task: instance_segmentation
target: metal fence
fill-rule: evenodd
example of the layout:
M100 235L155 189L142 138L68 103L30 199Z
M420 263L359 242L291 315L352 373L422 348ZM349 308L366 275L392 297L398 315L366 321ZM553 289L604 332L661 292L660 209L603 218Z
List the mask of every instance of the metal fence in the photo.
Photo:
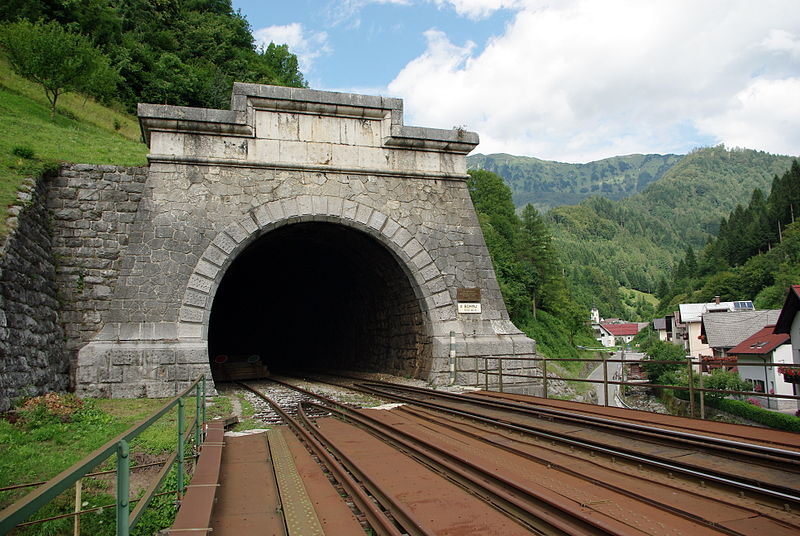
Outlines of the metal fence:
M800 396L754 391L743 391L712 389L703 387L704 375L694 369L702 365L725 367L763 367L765 371L770 368L781 367L787 372L795 371L800 378L800 365L781 363L760 363L744 362L728 358L695 360L689 358L677 361L656 361L657 364L686 366L688 385L668 385L651 383L647 380L637 380L625 379L625 367L634 364L639 365L655 362L647 359L563 358L548 358L542 357L532 358L471 355L473 356L452 356L450 376L451 383L455 383L457 378L468 378L474 374L475 381L457 382L467 385L486 389L495 388L501 392L514 391L534 387L540 389L538 395L549 399L549 382L558 381L579 382L603 385L604 405L609 406L609 386L631 387L687 391L691 417L695 416L698 404L700 418L705 419L705 394L710 393L721 395L753 396L771 399L800 400ZM548 363L565 363L566 362L600 363L603 368L603 379L558 377L548 373ZM608 367L609 363L619 363L623 374L619 379L609 378ZM535 368L542 372L534 375L526 371ZM473 362L474 366L464 366L464 362ZM527 363L530 365L520 367L518 363Z
M187 441L194 435L194 446L200 446L204 434L203 425L205 421L205 377L201 376L184 391L148 417L122 433L35 490L0 512L0 534L5 534L18 526L61 493L74 484L76 488L76 513L25 523L27 525L70 516L78 517L87 511L78 511L81 478L90 475L91 470L116 454L116 491L116 535L128 536L153 498L173 466L177 465L177 488L170 492L181 499L185 489L185 449ZM130 442L176 406L178 407L176 442L176 449L163 465L162 469L131 512L129 485L130 469ZM196 417L187 425L185 414L185 398L195 395Z

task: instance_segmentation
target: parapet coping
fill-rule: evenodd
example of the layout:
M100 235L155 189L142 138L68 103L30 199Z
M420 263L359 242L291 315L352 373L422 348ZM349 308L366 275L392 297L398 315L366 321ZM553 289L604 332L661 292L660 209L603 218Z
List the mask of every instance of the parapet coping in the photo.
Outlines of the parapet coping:
M387 147L440 152L466 155L479 144L479 135L460 128L448 129L407 126L403 124L403 99L385 97L256 84L234 83L230 110L139 103L138 110L140 125L145 142L150 145L151 132L155 131L218 135L251 138L255 136L254 119L254 110L269 110L339 117L379 119L391 117L390 135L382 142Z

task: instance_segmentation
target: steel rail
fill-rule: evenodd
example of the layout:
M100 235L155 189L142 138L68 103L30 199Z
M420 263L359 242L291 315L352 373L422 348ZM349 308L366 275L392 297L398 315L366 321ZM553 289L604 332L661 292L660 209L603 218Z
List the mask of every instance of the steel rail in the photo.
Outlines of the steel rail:
M564 435L541 431L533 427L520 425L485 417L476 412L452 409L442 405L384 392L379 388L370 388L362 384L367 392L410 403L475 419L493 425L500 425L513 430L532 434L552 440L622 458L672 472L676 472L697 478L704 481L708 481L767 496L784 501L800 504L800 498L797 494L780 491L781 487L770 488L732 478L728 475L722 476L718 474L697 470L681 464L664 462L637 454L633 454L629 451L607 447L599 443L573 439ZM406 386L394 386L403 389Z
M610 535L624 534L619 526L609 526L596 518L576 516L573 510L523 488L511 481L495 474L475 463L420 440L411 434L391 428L370 417L347 408L343 410L329 408L344 420L357 423L358 426L446 476L524 525L546 534L585 535L589 534ZM320 406L312 402L304 402L300 405ZM638 529L632 532L638 534Z
M498 448L563 472L569 475L586 480L594 484L637 500L676 515L683 517L688 520L700 522L713 527L717 530L733 535L743 534L676 507L669 506L643 494L634 492L605 480L598 479L576 471L565 465L553 462L512 446L505 442L492 441L482 434L477 432L471 432L455 424L444 422L440 415L433 414L406 404L397 410L476 439L481 439ZM788 525L782 520L760 511L722 499L713 499L718 502L748 512L754 517L760 516L781 524L795 528L795 525ZM539 448L550 451L560 455L575 458L605 470L620 473L624 472L598 463L591 459L581 458L570 452L566 452L543 445L535 445ZM678 493L707 498L707 496L676 486L662 482L647 481L654 485L669 488ZM473 425L473 427L484 430Z
M367 420L377 423L377 426L391 430L390 434L404 434L408 440L419 441L411 435L391 429L362 413L352 413L352 408L306 389L279 380L271 379L271 381L295 390L308 396L322 400L334 407L341 408L344 418L353 417L349 420ZM564 472L602 486L609 489L623 493L627 496L641 501L674 515L678 515L690 521L708 524L708 522L695 516L673 508L667 507L648 498L625 491L606 483L588 478L584 475L578 475L564 468ZM485 490L485 485L471 477L467 477L459 473L461 485L468 488L481 488L487 493L492 493L492 490ZM514 504L514 500L509 501L507 496L497 496L492 500L505 502L510 506L510 510L518 509L530 515L530 511L525 510L526 505ZM427 451L418 449L412 445L402 444L395 448L412 450L415 458L424 458L429 455ZM480 478L487 480L498 480L495 475L478 468L480 472ZM714 525L715 530L731 535L738 535L742 533ZM451 454L431 445L426 445L431 449L435 449L442 455L452 458ZM495 445L515 454L520 455L520 451L500 445ZM308 404L331 411L331 407L322 406L304 401L301 405ZM448 464L436 461L428 464L440 467L444 467ZM532 498L528 489L516 489ZM587 533L586 529L581 529L576 533L581 534ZM459 463L472 465L469 461L460 460ZM457 468L453 469L448 466L448 470L456 472L461 471ZM515 486L504 481L503 485ZM526 522L534 525L529 517ZM570 509L569 516L574 515ZM432 419L431 422L441 423ZM526 454L521 454L526 457L531 458ZM518 515L515 511L511 515ZM370 432L375 434L374 429ZM541 515L540 511L536 512Z
M491 491L485 489L485 485L468 476L455 465L442 460L435 462L430 461L427 465L436 467L440 473L445 466L450 478L474 494L476 488L484 490L483 498L493 507L498 508L498 501L507 504L501 511L532 529L543 534L556 535L615 534L615 532L599 531L590 524L568 512L571 523L537 510L535 515L531 513L529 505L522 503L510 494L499 489ZM345 460L350 471L357 474L359 480L367 484L369 492L385 503L395 504L395 509L389 509L403 526L413 534L422 534L412 516L404 507L382 492L379 486L373 483L358 468L356 464L345 455L333 444L320 438L329 449L335 452L338 458ZM353 408L325 396L271 377L270 381L294 390L308 396L325 402L329 406L324 406L310 402L300 402L300 417L313 430L313 424L303 409L304 404L359 420L359 414L353 412ZM404 450L412 450L416 459L431 457L425 451L406 444ZM492 474L481 471L483 478L496 479ZM376 435L373 427L368 427L371 434ZM576 519L580 526L574 527ZM551 509L558 508L548 505Z
M587 422L608 428L626 432L631 430L641 434L656 438L661 442L666 436L678 442L683 442L709 450L709 446L744 457L761 458L770 462L790 463L800 467L800 451L790 450L747 442L731 440L714 436L683 431L588 415L550 408L542 408L505 400L487 399L408 386L372 381L362 382L356 385L376 385L398 390L409 391L464 402L466 397L471 401L476 401L479 405L501 409L513 409L521 413L552 415L570 421L583 423Z
M242 382L235 383L248 390L269 404L273 409L290 427L297 436L302 439L305 443L324 464L348 493L368 520L371 526L379 536L403 536L391 520L378 508L355 480L327 450L323 442L303 427L274 401L256 389Z

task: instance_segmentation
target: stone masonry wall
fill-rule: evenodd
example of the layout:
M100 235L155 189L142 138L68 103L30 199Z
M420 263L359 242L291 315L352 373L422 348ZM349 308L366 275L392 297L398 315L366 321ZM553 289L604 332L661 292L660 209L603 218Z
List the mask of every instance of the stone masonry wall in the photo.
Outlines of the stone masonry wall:
M111 307L112 292L116 285L121 263L121 253L127 246L133 222L138 218L146 217L146 210L141 206L147 175L147 168L133 168L104 165L90 165L75 164L63 166L58 176L50 181L47 204L53 224L53 251L56 261L56 279L62 304L61 320L66 341L65 349L74 375L77 353L103 326L105 312Z
M64 349L63 332L58 321L59 302L57 296L49 220L45 206L47 179L31 180L26 181L18 196L18 204L10 208L6 223L9 232L0 247L0 411L7 410L16 397L38 395L46 392L63 390L68 387L69 365Z

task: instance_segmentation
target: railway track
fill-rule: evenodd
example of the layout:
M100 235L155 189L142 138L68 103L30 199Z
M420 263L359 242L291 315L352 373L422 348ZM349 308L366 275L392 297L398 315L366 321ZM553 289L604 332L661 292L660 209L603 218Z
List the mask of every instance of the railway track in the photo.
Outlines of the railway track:
M797 534L800 527L792 491L741 489L731 493L729 483L717 488L713 475L687 475L686 469L659 467L660 462L639 460L628 451L613 451L596 443L583 445L575 415L525 414L530 408L521 400L504 400L478 395L452 395L377 382L359 382L352 387L379 397L401 401L406 405L386 411L354 408L281 381L283 388L299 392L297 419L286 414L290 426L328 467L360 509L377 508L364 516L379 534L461 534ZM757 457L762 467L771 464L770 456L782 455L783 447L772 446ZM602 433L618 433L621 422L599 423L613 428ZM560 432L570 438L556 437L552 426L571 427ZM675 435L683 441L698 441L682 432ZM532 426L524 420L545 424L545 431ZM650 445L655 444L652 431L644 431ZM691 457L684 443L682 457Z

